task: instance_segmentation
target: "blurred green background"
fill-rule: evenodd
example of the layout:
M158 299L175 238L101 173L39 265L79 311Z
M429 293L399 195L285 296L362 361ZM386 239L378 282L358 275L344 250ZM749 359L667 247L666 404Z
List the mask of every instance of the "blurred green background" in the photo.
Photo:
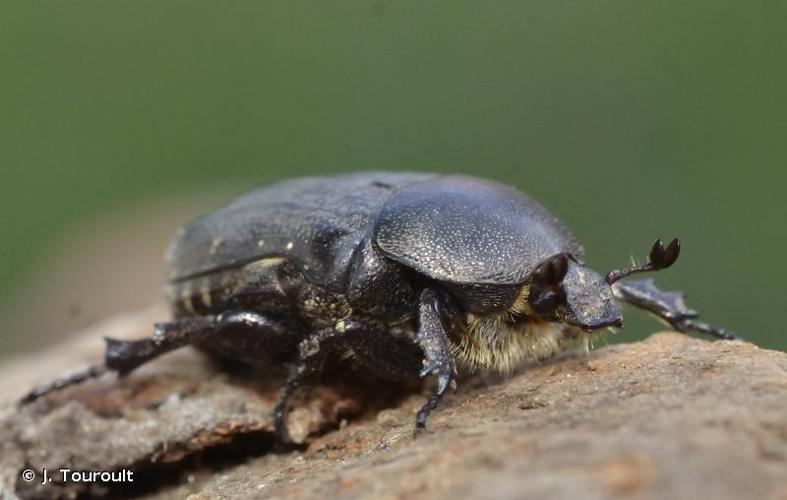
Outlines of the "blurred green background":
M20 327L19 316L67 317L66 311L42 309L37 299L59 280L57 246L89 237L95 243L75 251L83 261L135 273L133 258L110 256L99 244L134 218L141 220L132 241L147 249L146 222L168 214L175 200L182 200L176 220L155 226L168 228L246 189L284 177L372 168L445 171L482 175L516 185L541 200L568 223L586 245L589 263L600 271L644 257L654 237L682 237L683 254L677 265L657 278L664 287L687 290L692 306L764 347L787 349L787 335L775 312L784 306L785 259L787 70L784 2L682 1L421 2L357 1L331 2L73 1L1 2L0 21L0 357L65 333ZM626 331L613 340L635 340L661 327L629 310ZM99 294L135 293L120 277ZM81 292L75 287L71 292L77 315ZM160 259L160 238L155 240L155 259ZM160 298L143 296L143 305Z

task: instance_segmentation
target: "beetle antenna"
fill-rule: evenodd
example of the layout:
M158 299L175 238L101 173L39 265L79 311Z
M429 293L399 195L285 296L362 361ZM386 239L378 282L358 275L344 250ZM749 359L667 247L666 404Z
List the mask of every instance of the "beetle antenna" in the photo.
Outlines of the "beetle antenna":
M661 239L657 239L652 246L647 263L642 265L633 265L630 267L619 270L613 270L608 273L606 277L606 282L610 285L621 279L631 275L640 273L660 270L670 267L678 258L680 251L680 242L676 237L665 247Z

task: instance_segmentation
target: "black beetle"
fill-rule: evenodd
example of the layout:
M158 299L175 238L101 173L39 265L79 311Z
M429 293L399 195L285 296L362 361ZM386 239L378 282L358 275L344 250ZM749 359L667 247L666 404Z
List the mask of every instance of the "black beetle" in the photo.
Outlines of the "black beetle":
M622 313L616 300L628 302L658 316L679 332L694 330L724 339L738 338L729 331L700 322L678 292L663 293L649 280L620 282L627 275L670 267L679 256L679 240L654 243L647 263L600 275L583 265L583 248L560 221L537 202L514 189L490 181L458 175L372 172L322 178L300 178L264 187L192 222L177 233L167 258L168 295L175 319L155 325L153 336L136 342L108 339L104 364L33 389L24 401L110 370L123 374L170 350L193 344L242 363L287 365L288 377L275 410L277 432L283 433L287 399L305 377L315 372L328 353L350 353L353 361L391 380L412 375L437 375L432 395L416 416L416 428L422 428L455 376L457 363L470 368L493 368L506 372L525 359L544 359L561 350L570 341L608 327L622 326Z

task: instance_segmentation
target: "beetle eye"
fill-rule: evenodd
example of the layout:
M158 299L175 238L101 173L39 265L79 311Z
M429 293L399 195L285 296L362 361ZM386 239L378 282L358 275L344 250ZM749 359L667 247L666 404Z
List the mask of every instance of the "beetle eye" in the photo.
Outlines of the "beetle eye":
M540 317L547 320L552 320L556 319L555 311L562 301L565 295L562 286L562 282L568 271L568 261L565 254L558 254L541 263L534 271L530 291L529 305L533 312Z
M530 301L530 306L534 313L544 319L555 319L555 311L561 301L561 297L559 294L549 290L545 290L535 294Z

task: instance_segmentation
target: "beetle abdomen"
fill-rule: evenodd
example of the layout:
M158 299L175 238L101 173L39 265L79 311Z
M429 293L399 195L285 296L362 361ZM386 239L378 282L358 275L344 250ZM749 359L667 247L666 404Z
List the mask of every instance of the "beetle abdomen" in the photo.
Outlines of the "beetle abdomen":
M284 257L265 257L239 267L226 269L169 283L166 289L167 295L176 317L192 315L218 314L229 309L263 310L270 313L285 314L289 313L290 305L285 285L280 278L280 269L286 262Z
M329 280L336 270L333 261L344 256L336 254L353 246L342 243L360 240L361 233L376 218L383 203L401 187L433 177L433 174L398 174L380 172L321 178L305 178L273 184L245 195L225 207L197 219L180 230L170 248L167 258L167 274L169 282L179 282L246 265L252 262L271 257L288 257L315 280Z

